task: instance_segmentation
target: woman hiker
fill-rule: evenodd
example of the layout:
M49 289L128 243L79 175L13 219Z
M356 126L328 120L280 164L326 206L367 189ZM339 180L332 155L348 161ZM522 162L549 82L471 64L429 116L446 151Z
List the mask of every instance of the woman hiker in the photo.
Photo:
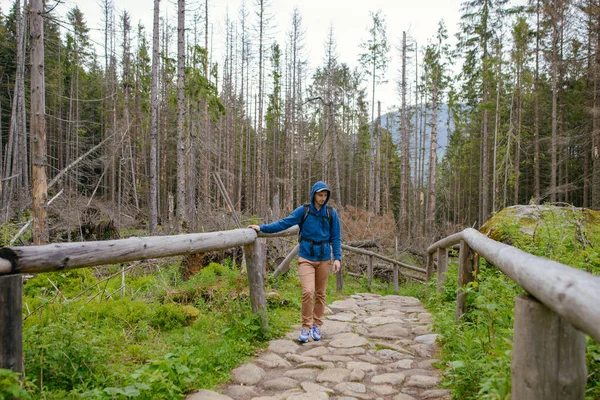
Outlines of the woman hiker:
M341 229L337 211L327 204L330 197L330 190L324 182L318 181L313 185L311 194L310 203L298 207L287 217L269 224L247 226L258 232L271 233L279 232L298 224L300 229L299 240L298 268L302 289L302 327L298 340L304 343L308 341L310 336L316 341L321 340L321 332L322 320L326 303L326 288L331 266L331 251L333 247L333 272L338 274L341 264Z

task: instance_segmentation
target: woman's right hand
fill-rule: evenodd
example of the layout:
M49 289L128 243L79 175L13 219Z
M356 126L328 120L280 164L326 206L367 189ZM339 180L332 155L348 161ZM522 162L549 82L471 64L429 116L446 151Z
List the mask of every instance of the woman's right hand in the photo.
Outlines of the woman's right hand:
M250 228L256 231L256 232L260 232L260 227L257 225L249 225L248 228Z

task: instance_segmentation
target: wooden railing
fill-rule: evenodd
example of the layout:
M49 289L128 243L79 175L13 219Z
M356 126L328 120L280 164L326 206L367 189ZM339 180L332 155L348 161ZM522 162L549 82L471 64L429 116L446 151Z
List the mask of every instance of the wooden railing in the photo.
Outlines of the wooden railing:
M118 240L65 243L60 243L38 246L8 247L0 248L0 368L7 368L17 372L23 372L22 317L22 273L41 273L121 263L166 257L186 255L243 246L247 268L251 304L253 312L257 313L264 329L268 328L265 290L264 286L265 278L266 249L265 242L266 238L296 235L299 227L295 226L287 230L274 234L257 233L252 229L237 229L225 231L167 236L138 237ZM397 289L397 267L399 266L425 273L425 269L414 267L372 252L343 245L344 249L361 253L388 261L395 265L396 289ZM340 292L344 283L340 272L337 276L337 288ZM291 259L294 255L293 251L286 259ZM369 281L373 278L371 267Z
M448 265L448 248L460 243L456 318L460 319L466 311L466 285L475 280L474 265L478 265L476 257L481 256L509 277L529 294L516 297L514 324L514 341L512 355L512 399L584 399L587 376L585 333L600 343L600 277L550 260L535 256L515 248L490 239L477 231L470 228L434 243L428 249L428 276L432 276L434 255L437 254L437 289L442 292Z

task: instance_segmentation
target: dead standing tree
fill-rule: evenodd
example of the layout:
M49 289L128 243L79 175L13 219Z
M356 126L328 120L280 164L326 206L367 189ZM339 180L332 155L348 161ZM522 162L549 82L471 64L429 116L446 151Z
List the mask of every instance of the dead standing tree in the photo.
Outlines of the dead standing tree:
M33 240L36 245L48 242L48 236L46 226L46 209L47 191L46 168L46 138L45 105L44 59L43 7L42 0L32 0L30 14L32 56L31 61L32 65L31 72L31 115L32 163L33 191Z

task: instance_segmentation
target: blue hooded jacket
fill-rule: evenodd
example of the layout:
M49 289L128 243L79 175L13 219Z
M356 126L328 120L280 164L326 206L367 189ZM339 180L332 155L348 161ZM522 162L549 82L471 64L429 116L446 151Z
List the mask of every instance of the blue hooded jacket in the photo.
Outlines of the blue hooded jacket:
M311 240L300 240L299 256L312 261L321 261L331 259L331 247L333 247L334 260L341 260L341 230L338 215L335 209L332 209L332 218L331 227L328 219L326 207L330 197L330 190L324 182L318 181L313 185L310 200L310 205L309 212L303 224L301 233L302 237ZM260 231L267 233L274 233L282 231L300 223L304 215L304 206L299 206L287 217L269 224L260 225ZM319 211L315 206L314 201L316 192L325 188L328 192L327 199ZM324 245L315 245L309 241L320 242Z

